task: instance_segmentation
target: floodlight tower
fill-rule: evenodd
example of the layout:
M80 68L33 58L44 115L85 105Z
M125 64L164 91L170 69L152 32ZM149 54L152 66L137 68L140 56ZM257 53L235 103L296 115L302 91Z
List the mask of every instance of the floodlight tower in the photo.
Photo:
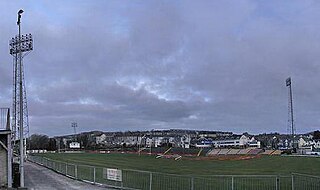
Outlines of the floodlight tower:
M18 19L17 23L18 27L18 34L9 41L10 53L13 57L13 114L12 119L13 139L14 146L16 140L19 140L19 150L20 164L19 168L20 172L20 186L24 188L24 171L25 145L25 139L29 132L28 113L25 82L24 79L23 63L23 59L29 52L33 50L33 40L31 34L21 35L21 15L24 11L19 9L18 14Z
M74 128L75 142L77 140L76 137L76 128L78 127L76 122L72 122L74 123L71 123L71 127Z
M288 123L290 126L291 135L292 143L292 147L293 149L297 148L295 146L294 138L295 134L294 122L293 113L293 104L292 87L291 79L290 77L286 79L286 85L288 88Z

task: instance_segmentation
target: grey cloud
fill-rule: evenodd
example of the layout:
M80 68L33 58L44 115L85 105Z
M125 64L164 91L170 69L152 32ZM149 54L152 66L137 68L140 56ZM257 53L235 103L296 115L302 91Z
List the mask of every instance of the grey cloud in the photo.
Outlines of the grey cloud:
M292 76L293 80L297 132L305 132L319 128L318 112L319 102L317 95L320 91L318 83L320 39L318 22L320 15L320 4L316 1L293 1L289 3L276 1L261 2L249 1L149 1L145 2L131 1L120 2L114 1L60 1L0 2L0 16L7 19L1 19L0 42L0 70L1 88L0 105L11 105L11 58L8 54L8 39L16 33L16 11L22 7L26 10L23 16L23 32L33 33L35 41L35 49L25 60L31 131L53 135L72 132L69 126L72 121L77 121L82 130L132 130L162 128L178 128L224 130L239 132L247 131L254 133L274 131L286 132L287 122L287 90L284 84L285 77Z

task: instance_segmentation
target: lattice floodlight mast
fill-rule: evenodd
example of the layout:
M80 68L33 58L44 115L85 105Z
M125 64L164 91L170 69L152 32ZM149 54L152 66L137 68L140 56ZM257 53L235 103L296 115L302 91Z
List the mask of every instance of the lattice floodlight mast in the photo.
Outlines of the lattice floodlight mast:
M74 141L77 141L76 136L76 129L78 126L76 122L72 122L71 125L72 128L74 128Z
M18 131L19 126L20 128L20 122L19 124L20 118L20 99L22 96L23 114L24 137L27 137L29 132L28 114L25 83L24 77L23 64L22 58L33 49L33 40L31 34L21 35L21 47L19 41L20 41L18 35L11 39L9 44L10 46L10 53L13 57L13 77L14 75L13 82L13 119L12 123L13 137L15 141L19 139ZM22 80L22 94L20 91L20 80ZM25 53L21 57L19 55Z
M288 126L290 126L291 138L292 144L292 148L295 149L295 147L296 149L294 140L295 136L295 129L294 125L293 110L293 99L292 92L291 79L290 77L286 79L286 85L288 88Z
M23 10L19 10L18 15L18 19L17 23L18 27L18 34L9 41L10 50L9 54L13 56L13 100L12 119L13 141L15 146L15 140L19 140L19 146L20 168L20 186L24 188L24 158L26 146L24 145L26 144L25 140L29 133L28 110L27 105L26 90L24 76L23 63L23 59L29 52L33 50L33 39L31 34L21 35L21 23L20 21Z
M23 109L22 113L24 117L23 123L24 129L24 136L25 138L29 131L28 114L25 83L24 77L23 64L23 59L29 52L33 50L33 39L31 34L27 34L21 36L17 35L9 41L10 49L10 53L13 57L13 114L13 121L12 121L14 140L18 140L20 135L17 135L20 125L19 120L20 122L20 103L22 102ZM22 83L22 92L20 92L20 83Z

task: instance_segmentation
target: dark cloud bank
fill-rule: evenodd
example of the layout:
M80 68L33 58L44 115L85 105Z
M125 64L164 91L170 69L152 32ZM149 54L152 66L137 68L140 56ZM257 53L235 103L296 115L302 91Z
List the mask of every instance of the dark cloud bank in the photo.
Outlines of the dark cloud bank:
M129 130L142 130L176 128L216 130L257 133L274 131L287 132L287 91L284 81L290 75L293 80L294 102L297 132L304 132L319 129L320 117L320 84L319 65L320 55L320 2L313 1L158 1L12 1L0 1L0 80L0 103L2 107L11 105L12 61L8 51L8 39L16 33L16 12L22 7L25 11L22 19L24 32L33 33L35 41L35 49L25 60L25 67L29 106L31 132L58 135L72 132L71 122L76 121L81 131L96 130L110 131Z

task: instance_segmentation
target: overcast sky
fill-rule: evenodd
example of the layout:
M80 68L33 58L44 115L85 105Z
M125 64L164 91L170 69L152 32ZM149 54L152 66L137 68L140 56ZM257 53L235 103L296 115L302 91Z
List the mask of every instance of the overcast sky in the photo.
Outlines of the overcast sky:
M320 129L320 1L287 0L261 1L257 0L189 1L169 0L165 1L135 0L126 1L80 0L40 0L36 1L0 0L0 107L12 106L12 58L9 54L8 40L17 33L17 11L21 8L25 11L22 16L22 33L32 33L34 37L34 50L24 60L31 133L42 133L51 136L72 133L71 122L78 122L78 131L102 130L107 131L144 130L177 128L231 131L237 133L287 132L288 108L288 91L285 85L285 78L292 76L295 123L298 133Z

